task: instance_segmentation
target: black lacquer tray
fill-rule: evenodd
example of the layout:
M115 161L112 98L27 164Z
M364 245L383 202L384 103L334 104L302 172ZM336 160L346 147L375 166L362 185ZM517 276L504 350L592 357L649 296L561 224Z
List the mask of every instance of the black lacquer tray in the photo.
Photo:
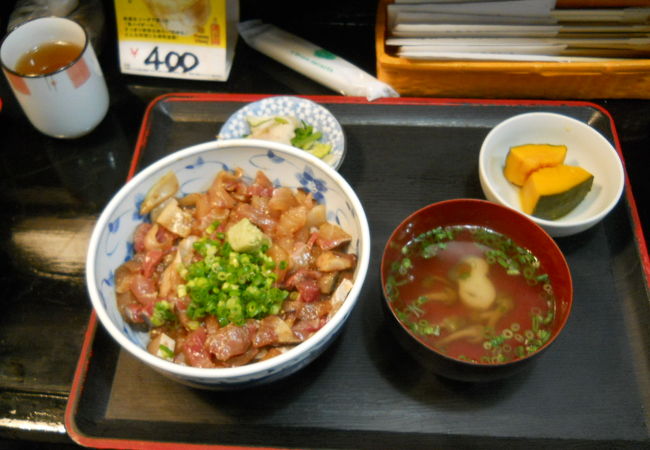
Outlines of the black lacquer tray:
M630 188L605 221L584 233L556 240L567 257L572 272L575 296L572 314L562 335L533 367L506 380L487 384L467 384L445 380L428 373L403 353L386 328L380 306L379 264L383 247L392 229L411 212L432 202L461 197L483 198L478 179L478 154L482 140L493 126L510 116L535 110L570 115L595 127L618 148L615 126L606 110L587 102L490 101L414 99L386 99L370 103L362 99L328 96L310 98L326 106L342 123L347 141L347 155L339 171L355 189L366 210L371 229L372 250L369 274L357 305L340 337L321 357L300 372L268 386L237 392L198 391L169 381L120 350L92 315L66 411L66 426L72 438L84 445L100 448L258 447L291 448L546 448L553 447L608 448L648 448L650 444L650 308L648 282L650 263ZM238 108L262 96L215 94L174 94L157 98L146 111L130 174L173 151L214 138L221 124Z

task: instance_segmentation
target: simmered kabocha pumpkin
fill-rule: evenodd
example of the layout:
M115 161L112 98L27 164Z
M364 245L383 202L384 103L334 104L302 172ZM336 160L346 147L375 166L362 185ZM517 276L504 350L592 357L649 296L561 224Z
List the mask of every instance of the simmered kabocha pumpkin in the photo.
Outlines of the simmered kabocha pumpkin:
M543 219L554 220L564 216L573 210L585 197L592 187L594 177L591 173L580 167L560 164L552 167L547 167L534 171L526 180L520 191L522 208L524 212Z
M510 182L518 186L523 186L527 178L535 171L544 167L556 166L563 163L567 152L567 147L563 145L541 144L526 144L511 147L508 153L504 169L504 175Z

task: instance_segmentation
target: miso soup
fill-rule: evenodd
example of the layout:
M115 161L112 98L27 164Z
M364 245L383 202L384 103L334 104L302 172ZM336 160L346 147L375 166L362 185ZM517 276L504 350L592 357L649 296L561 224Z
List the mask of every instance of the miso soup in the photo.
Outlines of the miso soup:
M550 339L555 315L555 299L549 278L535 255L506 236L488 228L473 226L450 226L432 229L413 238L401 248L400 258L392 263L386 279L386 290L390 304L401 322L424 344L450 357L477 363L504 363L522 358L536 351Z

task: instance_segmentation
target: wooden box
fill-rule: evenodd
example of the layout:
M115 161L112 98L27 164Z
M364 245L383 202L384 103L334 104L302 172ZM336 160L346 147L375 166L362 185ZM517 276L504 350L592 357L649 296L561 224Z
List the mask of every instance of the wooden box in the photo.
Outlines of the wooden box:
M650 59L608 60L596 62L543 62L479 61L435 61L409 60L390 53L385 44L386 32L387 5L393 0L380 0L377 15L375 32L377 64L377 77L392 86L403 96L463 97L468 98L546 98L551 99L650 98ZM650 1L633 0L603 1L558 0L558 7L568 7L641 6L650 6Z

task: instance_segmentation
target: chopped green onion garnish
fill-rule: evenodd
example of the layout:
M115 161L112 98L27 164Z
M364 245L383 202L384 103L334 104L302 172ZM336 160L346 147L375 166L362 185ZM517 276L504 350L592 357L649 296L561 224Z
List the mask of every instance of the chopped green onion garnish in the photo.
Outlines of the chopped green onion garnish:
M162 344L159 345L159 350L162 352L165 357L169 359L173 359L174 357L174 352L168 347Z
M275 265L272 259L262 251L267 247L252 253L234 252L227 242L204 237L195 243L194 248L206 259L191 264L188 268L188 281L185 286L191 301L186 312L190 319L198 320L208 315L216 316L221 326L231 323L242 325L247 319L261 318L269 314L277 314L290 292L274 287L277 276L273 270Z
M165 300L157 302L154 306L153 313L151 317L151 321L154 326L161 326L167 322L172 322L176 320L172 305L168 301Z

